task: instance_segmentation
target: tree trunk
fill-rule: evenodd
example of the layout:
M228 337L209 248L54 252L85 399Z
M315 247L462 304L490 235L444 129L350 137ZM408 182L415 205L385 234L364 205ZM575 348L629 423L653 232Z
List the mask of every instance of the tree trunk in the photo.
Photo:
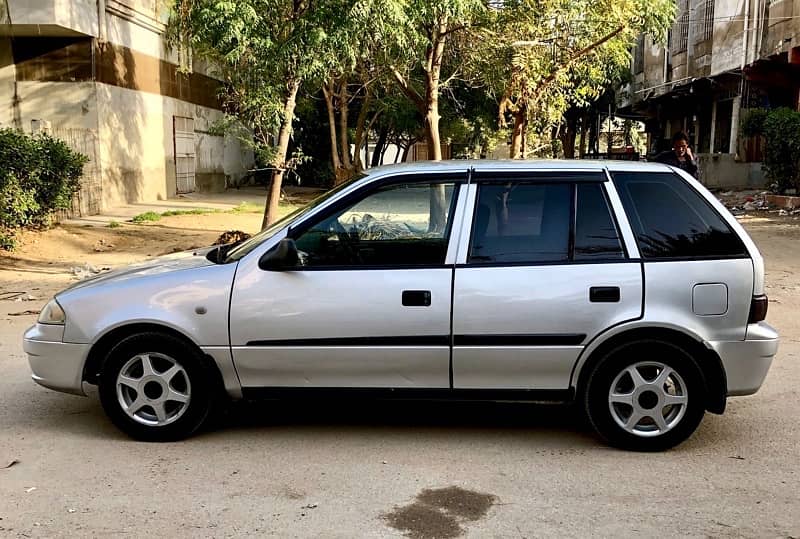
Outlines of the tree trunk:
M365 137L364 150L364 165L369 167L370 160L369 137L369 132L368 130ZM361 166L360 161L359 162L359 167ZM359 168L359 171L363 169ZM359 154L360 157L360 151Z
M426 138L426 142L429 160L438 161L442 159L441 144L440 139L439 126L438 103L434 102L429 105L429 109L425 116L424 123Z
M588 153L598 153L598 144L597 119L594 113L588 116L589 121L588 124L589 139L588 142Z
M401 162L407 162L408 160L409 154L411 149L414 144L414 142L413 141L409 141L408 145L406 145L403 149L402 158Z
M512 142L510 150L510 159L524 159L526 152L527 110L526 104L521 104L513 113L514 125L512 133Z
M336 181L337 185L349 179L352 175L353 166L350 155L350 148L348 132L348 111L349 113L347 81L343 80L341 84L339 95L339 132L341 159L342 166L340 174L337 174Z
M581 120L581 128L579 144L579 156L582 160L584 158L586 151L586 143L587 139L586 135L589 121L588 113L584 113Z
M446 20L440 20L438 27L434 29L431 44L427 51L426 66L426 93L425 97L426 107L424 114L424 123L429 160L438 161L442 160L442 154L439 127L438 97L439 93L440 75L446 38L447 26ZM446 222L445 191L443 184L430 184L429 232L441 233L445 230Z
M383 149L386 145L389 132L389 129L387 125L382 125L379 133L378 138L376 142L372 157L371 166L374 167L380 166L383 153Z
M568 123L567 127L561 134L561 139L565 158L570 159L575 159L575 143L577 136L576 127L576 123L570 124Z
M287 159L287 154L292 127L297 93L300 86L300 81L291 81L285 101L283 113L278 139L278 149L275 162L268 194L265 206L265 211L262 223L262 230L277 220L279 202L283 177Z
M331 148L332 160L332 164L335 174L341 167L341 162L339 156L336 127L335 109L333 102L333 92L334 94L333 81L329 82L326 82L323 88L323 93L325 98L328 114Z
M361 105L356 125L354 158L355 172L361 172L363 168L363 164L361 158L361 149L365 134L368 134L367 121L367 116L372 98L372 90L371 86L367 86L365 90L365 95ZM365 162L369 158L365 156Z

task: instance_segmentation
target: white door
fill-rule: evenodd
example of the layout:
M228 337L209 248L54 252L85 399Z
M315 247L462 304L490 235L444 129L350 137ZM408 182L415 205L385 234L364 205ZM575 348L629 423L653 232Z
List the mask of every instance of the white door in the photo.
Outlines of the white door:
M196 188L195 179L196 155L194 136L194 122L193 118L180 117L176 116L173 118L174 124L174 146L176 171L177 193L187 193L194 192Z
M451 289L453 269L446 261L458 182L447 179L435 185L407 181L383 186L341 203L289 232L301 254L301 264L287 271L266 271L259 268L257 257L246 257L238 267L231 300L230 331L234 362L244 388L273 387L449 388L450 382ZM430 215L444 193L443 221Z
M585 344L601 332L615 324L642 316L642 271L640 262L628 259L614 221L611 216L600 173L597 177L551 176L538 180L506 181L498 177L471 187L477 191L472 232L465 257L457 267L454 281L453 344L453 388L531 389L563 390L568 388L573 367Z

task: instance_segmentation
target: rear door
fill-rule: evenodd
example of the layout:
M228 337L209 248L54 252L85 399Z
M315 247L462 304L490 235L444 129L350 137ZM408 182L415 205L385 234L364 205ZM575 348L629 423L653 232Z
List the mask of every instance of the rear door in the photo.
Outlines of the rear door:
M613 193L606 189L607 176L601 172L568 173L563 171L512 176L508 173L475 173L467 203L473 210L472 227L460 250L455 272L453 322L453 387L458 388L528 389L565 389L569 387L571 370L584 346L602 331L618 323L640 317L642 312L642 271L640 261L628 256L617 224L610 209Z

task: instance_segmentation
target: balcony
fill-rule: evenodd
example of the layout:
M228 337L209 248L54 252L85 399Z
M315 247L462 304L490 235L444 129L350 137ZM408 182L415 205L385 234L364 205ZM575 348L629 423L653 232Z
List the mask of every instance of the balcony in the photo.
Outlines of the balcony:
M7 0L9 11L8 15L0 26L0 35L25 36L66 37L73 36L98 36L97 0Z

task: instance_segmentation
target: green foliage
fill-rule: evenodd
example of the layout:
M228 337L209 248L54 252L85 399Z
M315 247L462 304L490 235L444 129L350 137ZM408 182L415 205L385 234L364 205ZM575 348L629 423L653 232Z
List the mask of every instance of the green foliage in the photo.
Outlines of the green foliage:
M769 114L769 110L762 108L755 108L753 109L749 109L743 116L741 122L741 129L743 134L748 137L759 136L764 133L764 125Z
M782 193L791 188L800 189L800 113L788 108L780 108L769 111L763 124L763 133L766 139L766 145L763 163L763 168L775 191Z
M152 211L148 211L137 215L132 218L131 222L138 224L149 222L153 222L157 221L161 219L161 214Z
M201 215L213 213L217 213L219 210L212 209L206 208L193 208L195 209L181 210L171 210L163 212L160 215L163 217L175 216L184 215Z
M80 190L80 180L87 157L71 150L64 142L47 135L29 136L12 129L0 129L0 249L14 249L16 231L22 227L47 225L53 212L70 208L74 195Z
M115 220L111 220L108 224L107 227L110 228L118 228L122 226L122 224Z
M241 202L240 204L228 211L228 213L236 214L247 213L263 213L263 206L245 202Z

